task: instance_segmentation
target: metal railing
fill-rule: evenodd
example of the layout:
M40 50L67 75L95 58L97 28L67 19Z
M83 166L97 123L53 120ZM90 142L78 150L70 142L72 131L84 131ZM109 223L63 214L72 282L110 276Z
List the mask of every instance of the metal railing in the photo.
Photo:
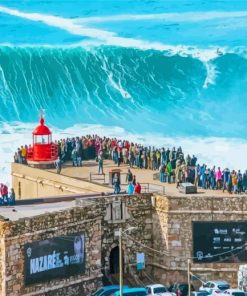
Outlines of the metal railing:
M141 191L145 193L158 193L165 194L165 186L151 183L140 183L142 189Z
M156 193L165 194L165 187L166 186L157 184L146 182L139 182L141 186L141 192L144 193ZM96 183L100 185L109 185L109 187L114 187L111 183L107 183L106 176L106 174L101 174L89 172L89 181L93 183ZM127 183L126 181L126 177L127 173L121 173L120 177L121 179L121 185L120 183L121 189L128 191L127 190L128 181Z
M36 150L33 146L28 148L27 151L27 158L28 160L32 160L35 156L36 160L40 158L40 152L42 147L42 157L47 158L47 160L53 160L57 159L58 155L58 147L56 144L52 143L50 144L41 144L37 145L39 146L38 155L37 152L37 148Z
M94 173L90 172L89 179L90 182L93 182L101 184L103 183L101 183L96 181L100 181L102 182L102 180L104 185L105 183L106 185L106 178L104 173L102 174Z

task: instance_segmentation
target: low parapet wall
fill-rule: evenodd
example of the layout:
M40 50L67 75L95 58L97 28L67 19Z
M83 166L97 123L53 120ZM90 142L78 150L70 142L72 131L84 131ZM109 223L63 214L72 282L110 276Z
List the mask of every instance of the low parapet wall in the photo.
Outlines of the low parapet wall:
M12 163L12 185L15 191L16 195L16 199L36 198L63 195L95 192L97 193L110 191L112 189L81 180L54 173L49 171L36 168L28 167L30 166L14 163Z

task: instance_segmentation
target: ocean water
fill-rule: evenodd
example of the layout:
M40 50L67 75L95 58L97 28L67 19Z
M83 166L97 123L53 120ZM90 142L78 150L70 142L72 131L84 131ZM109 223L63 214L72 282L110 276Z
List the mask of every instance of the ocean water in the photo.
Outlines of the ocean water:
M197 154L200 162L243 169L247 168L246 158L247 138L246 94L247 88L247 40L246 36L247 16L247 1L216 0L212 1L188 0L120 0L116 1L50 0L0 0L0 134L1 138L0 153L0 180L10 183L10 163L18 146L30 143L31 133L38 121L39 109L45 109L46 123L53 128L55 138L88 133L98 133L136 140L138 142L171 147L181 145L187 153Z

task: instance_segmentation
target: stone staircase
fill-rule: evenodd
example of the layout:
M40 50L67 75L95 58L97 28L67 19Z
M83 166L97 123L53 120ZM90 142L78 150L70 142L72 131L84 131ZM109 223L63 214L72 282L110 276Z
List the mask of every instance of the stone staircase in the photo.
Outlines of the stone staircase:
M137 275L135 272L134 268L129 267L131 268L128 269L128 273L124 273L123 278L123 284L128 286L131 287L144 287L147 285L156 283L158 282L154 280L151 275L150 275L144 271L142 271L142 275ZM119 274L117 273L115 274L113 274L109 275L108 280L109 283L107 284L114 284L118 285L119 283Z
M137 285L135 279L131 276L133 275L128 274L124 274L123 277L123 284L128 286L131 287L135 287ZM119 285L119 274L112 274L110 275L110 279L112 283L113 284L115 284Z

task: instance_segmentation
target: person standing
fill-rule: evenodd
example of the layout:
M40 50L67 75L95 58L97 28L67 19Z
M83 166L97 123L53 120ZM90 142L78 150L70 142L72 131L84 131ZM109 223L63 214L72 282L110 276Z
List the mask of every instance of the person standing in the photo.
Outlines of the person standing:
M27 152L25 147L23 146L21 146L21 155L22 163L25 164L26 164L26 156Z
M159 170L160 182L162 182L162 184L165 180L165 167L164 163L162 163L159 168Z
M132 182L135 187L136 185L136 177L137 176L133 175L133 181Z
M103 174L103 153L102 149L99 153L98 158L98 174Z
M129 183L127 187L127 194L133 194L134 192L134 188L135 188L133 184L134 183Z
M181 165L179 160L178 159L175 171L175 175L176 183L176 185L177 183L176 188L180 188L179 187L182 182L182 165Z
M118 167L119 167L122 161L122 154L120 146L117 151L117 161Z
M243 177L241 172L239 169L237 176L237 181L238 193L242 193L243 191Z
M185 161L187 166L191 166L191 160L192 160L189 154L188 154Z
M154 152L152 148L151 147L150 154L150 166L151 164L150 169L153 170L154 168Z
M216 173L216 185L217 189L221 189L222 187L222 172L220 168L221 167L218 167L218 171Z
M157 162L156 160L157 163L156 164L158 170L161 164L161 153L159 149L156 151L156 156Z
M128 156L128 151L126 147L123 147L122 151L123 161L124 164L127 164Z
M3 204L7 204L8 200L8 189L7 185L1 183L0 186L0 192L3 202Z
M113 148L113 153L112 151L113 155L113 160L116 165L118 162L118 153L117 146L116 144Z
M238 189L237 184L237 176L235 171L233 171L232 174L232 180L233 192L236 193L237 193Z
M191 166L195 167L196 165L197 159L193 154L191 161Z
M22 159L21 150L19 147L17 151L18 159L18 163L22 164L20 163L22 163Z
M227 189L230 176L230 171L227 167L223 172L223 192Z
M165 163L167 163L166 160L166 153L164 148L162 146L161 153L161 163L167 164Z
M18 154L19 153L15 152L14 157L14 162L17 163L18 163Z
M206 176L205 174L206 170L206 166L207 165L203 164L200 169L200 175L201 183L201 187L204 189L206 189Z
M172 169L170 161L169 161L166 168L167 170L167 181L170 185L171 182L171 179Z
M153 170L157 170L158 169L157 164L157 158L156 151L154 151L153 154Z
M131 168L133 167L135 162L135 158L133 150L131 149L129 153L129 164Z
M77 160L76 151L75 147L72 151L71 155L72 161L73 166L77 166Z
M62 166L62 162L59 156L58 158L55 162L55 165L57 173L60 174L61 172Z
M129 183L127 184L132 183L133 179L133 175L130 169L128 169L128 172L126 176L126 182Z
M166 151L166 162L169 163L171 161L170 156L170 150L169 147Z
M234 172L233 172L229 175L228 184L227 190L230 195L232 192L232 186L233 188L232 180L232 176Z
M134 192L135 193L140 194L141 192L141 186L139 182L138 181L135 187Z
M8 205L15 205L15 192L13 188L11 188L11 191L9 195L8 201Z
M76 163L78 167L80 166L81 167L82 166L82 162L81 153L80 152L76 152Z
M120 178L116 173L113 180L114 188L114 194L119 194L121 190L120 183Z
M216 188L216 177L215 166L213 166L212 170L210 172L210 188L213 190L217 189ZM230 178L230 173L229 176Z
M246 192L247 188L247 169L243 175L243 191Z

